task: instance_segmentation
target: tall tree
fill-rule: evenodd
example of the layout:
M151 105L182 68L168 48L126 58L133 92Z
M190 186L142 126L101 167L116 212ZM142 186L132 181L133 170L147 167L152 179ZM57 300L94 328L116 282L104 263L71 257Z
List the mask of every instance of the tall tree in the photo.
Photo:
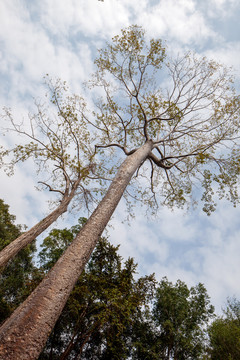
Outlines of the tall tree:
M33 243L18 253L20 254L10 261L8 265L0 275L0 322L1 324L28 295L25 290L25 285L32 275L34 268L33 259L32 259L35 248L35 244ZM19 235L21 235L22 227L14 224L15 220L15 216L9 213L9 206L0 198L0 250L7 245Z
M224 312L224 316L218 317L211 325L209 329L209 339L210 345L209 350L210 360L236 360L240 358L240 302L236 298L228 299L228 304Z
M94 130L97 142L95 149L99 159L105 156L105 167L109 166L109 174L116 174L103 198L75 239L38 287L4 324L0 330L0 355L12 360L20 357L32 360L37 357L66 302L74 285L88 260L102 232L106 226L124 193L130 199L137 198L153 208L161 204L183 206L194 193L194 189L199 181L204 189L202 198L205 202L204 208L208 213L214 210L213 188L219 184L219 197L225 196L235 204L238 200L237 185L239 170L239 149L236 142L239 135L239 98L232 87L232 78L227 69L212 61L189 54L175 60L165 60L165 50L161 41L152 39L148 42L142 29L136 26L132 26L113 38L113 42L101 51L96 61L97 71L91 82L91 86L97 86L102 95L96 104L96 110L93 114L85 113L83 108L79 109L80 118ZM125 193L126 186L134 184L131 180L139 180L135 189L130 186ZM160 89L157 85L162 79L165 89ZM165 69L169 73L168 81L163 81L166 73ZM126 158L119 167L123 154ZM109 158L104 155L105 151L109 151Z
M35 102L37 110L35 114L29 114L27 121L18 124L14 119L9 108L5 110L4 118L7 120L8 126L4 131L14 132L21 136L23 142L11 149L3 150L1 152L2 167L4 167L8 175L12 175L16 164L32 158L36 166L36 172L41 174L41 181L38 182L42 187L46 187L49 191L56 193L59 197L54 201L57 205L55 209L39 222L27 231L23 233L3 249L0 253L0 268L2 267L23 248L29 244L39 235L51 225L59 216L66 212L70 203L76 196L79 206L81 202L88 207L92 197L91 193L87 188L89 177L93 179L93 175L96 164L92 163L92 155L90 151L89 144L91 140L85 125L77 115L78 107L85 107L83 99L74 97L66 101L59 96L60 88L65 85L57 81L53 86L51 80L47 78L46 82L49 91L51 107L47 108L46 104L38 101ZM12 158L8 163L5 156Z

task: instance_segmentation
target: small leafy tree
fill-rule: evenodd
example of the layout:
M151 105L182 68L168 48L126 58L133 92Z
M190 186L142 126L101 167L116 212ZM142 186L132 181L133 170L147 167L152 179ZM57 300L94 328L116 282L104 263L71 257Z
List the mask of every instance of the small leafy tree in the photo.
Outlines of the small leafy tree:
M218 318L213 322L209 328L209 339L210 343L209 354L211 360L236 360L240 358L240 302L235 298L231 298L233 299L228 299L228 304L224 312L224 316Z
M200 283L195 287L188 288L186 284L179 280L174 285L165 278L160 283L156 291L156 296L153 308L153 318L158 330L157 331L160 358L165 360L176 359L200 359L205 350L206 340L206 329L209 321L213 315L214 309L210 302L209 297L204 286Z
M23 303L0 329L1 346L0 354L11 360L23 355L33 360L38 355L47 339L48 334L57 320L78 278L89 258L97 242L123 195L130 199L137 199L154 210L159 204L182 207L189 202L200 184L204 190L202 196L205 212L210 213L215 207L213 194L216 189L220 198L226 196L235 206L238 201L239 149L238 143L239 133L239 99L232 86L232 76L226 68L216 63L192 54L187 54L174 60L166 58L165 49L160 39L147 41L144 31L135 25L125 30L101 51L95 62L97 70L90 83L92 87L97 87L102 96L97 101L93 113L87 112L80 106L74 119L92 130L95 141L95 157L104 167L97 167L100 175L105 170L113 179L107 191L102 187L103 198L75 239L31 296ZM168 81L165 77L166 71L169 76ZM62 91L56 95L62 97ZM162 80L163 87L158 86Z

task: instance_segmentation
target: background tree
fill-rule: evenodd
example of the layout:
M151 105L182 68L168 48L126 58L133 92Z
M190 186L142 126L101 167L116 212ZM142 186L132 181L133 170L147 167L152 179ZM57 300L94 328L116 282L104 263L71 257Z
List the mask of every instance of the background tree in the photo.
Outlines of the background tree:
M175 359L200 359L205 351L206 339L206 331L209 320L213 317L214 309L210 303L210 299L204 286L200 283L196 286L189 289L184 282L178 280L175 285L164 278L160 283L156 291L156 295L153 308L153 318L157 327L160 358L164 360Z
M236 360L240 358L240 302L236 298L228 299L228 304L224 312L224 316L218 317L211 325L209 329L210 349L209 348L210 359L215 360Z
M151 317L152 314L147 309L143 309L142 316L134 322L134 325L132 331L132 338L131 359L136 360L157 360L161 359L160 354L160 348L159 339L157 335L157 328Z
M152 298L155 285L154 275L148 276L135 280L136 266L131 257L123 264L122 258L117 254L119 246L114 247L105 239L101 239L92 255L89 263L75 286L63 311L47 342L46 347L39 359L70 359L79 356L89 358L94 354L100 359L120 357L122 359L127 358L130 351L129 344L132 338L132 331L133 325L136 320L140 321L143 306L148 308L148 302ZM34 289L45 273L47 273L73 240L73 239L87 220L81 217L78 224L70 229L53 229L41 245L42 249L37 257L40 267L36 268L33 263L32 258L36 251L34 243L24 249L10 262L1 275L0 282L0 321L5 320L28 294ZM15 216L9 214L8 206L0 199L0 245L4 246L21 233L21 227L14 225ZM130 339L126 344L126 338Z
M213 193L217 184L220 198L225 196L236 205L238 201L237 185L239 170L239 149L237 142L239 135L239 98L232 87L232 76L224 67L212 61L189 54L175 60L165 60L165 50L160 40L146 40L143 30L135 25L122 31L122 35L113 38L113 42L100 52L96 61L97 71L91 82L91 86L97 86L103 94L96 104L96 110L93 114L87 113L83 107L79 107L78 116L88 127L92 127L98 142L95 147L98 160L104 159L106 168L110 175L116 174L102 200L87 222L71 244L34 292L15 312L0 329L1 346L0 354L12 360L20 356L30 359L36 358L47 338L49 332L57 320L80 274L88 260L98 240L124 193L130 199L139 199L153 208L159 204L183 206L194 194L194 190L199 182L204 188L202 199L206 202L204 208L208 213L215 209ZM130 180L135 180L136 188L129 187L125 193L126 186L133 184ZM168 81L163 81L167 70L169 76ZM157 85L162 79L164 90ZM59 91L58 96L63 96Z
M124 263L118 253L119 246L114 247L105 239L101 239L97 245L85 269L79 278L47 342L46 346L39 359L66 359L85 358L92 359L95 355L98 359L115 358L126 358L151 360L158 359L179 358L184 359L202 359L204 352L205 329L213 310L209 302L209 298L204 287L200 284L190 289L180 280L174 285L165 278L157 286L153 276L144 276L135 281L136 265L131 257ZM81 217L78 224L70 229L53 229L43 242L42 249L38 255L40 265L38 269L32 264L33 245L21 251L15 259L10 262L1 276L0 285L1 298L0 305L0 314L2 322L34 288L40 280L44 273L48 272L71 243L86 221ZM235 299L231 299L225 311L225 319L221 318L215 321L210 327L211 355L213 359L227 358L231 355L233 359L238 358L237 348L239 333L239 302ZM14 225L15 216L9 214L8 207L1 199L0 204L0 238L3 245L20 233L21 227ZM150 306L152 300L154 305Z
M154 275L142 277L137 280L134 279L137 266L131 257L123 264L122 258L117 254L119 246L114 247L105 239L101 239L98 244L85 270L77 282L61 315L48 340L45 348L39 359L70 359L79 356L89 358L94 354L100 359L120 357L122 359L126 358L130 352L129 344L132 340L133 329L135 321L140 321L142 314L142 307L148 307L148 302L152 298L155 285ZM0 321L5 320L28 294L34 289L45 273L47 273L73 240L73 239L87 220L81 217L78 224L70 229L53 229L41 245L42 249L37 257L40 267L36 268L31 260L36 251L34 243L24 249L10 262L1 275L0 284ZM14 225L15 216L9 214L8 206L0 199L0 245L4 246L21 233L21 227Z
M34 270L33 257L35 249L34 241L32 244L21 251L19 253L14 259L10 261L8 265L0 275L0 323L2 323L13 311L27 296L30 293L26 293L25 285L32 275ZM15 220L15 217L9 213L9 206L0 198L0 250L22 233L22 227L14 224Z
M52 224L59 216L66 212L70 203L76 195L78 202L78 206L83 205L89 207L90 203L93 199L91 192L87 189L89 178L94 179L94 171L96 164L92 162L92 155L89 144L91 143L90 135L86 128L84 121L76 114L79 107L84 108L85 106L83 99L79 97L73 96L71 98L63 99L60 94L62 87L67 91L66 86L58 81L53 85L50 79L47 78L46 83L49 90L51 107L47 107L45 103L38 101L34 102L38 111L34 114L29 114L28 121L17 123L14 119L9 109L5 109L5 113L4 117L8 122L8 127L3 130L8 131L22 137L22 142L18 145L9 150L2 150L1 155L1 161L3 166L8 174L12 175L16 164L32 158L36 166L36 172L41 174L41 181L38 183L50 191L59 195L55 202L58 206L42 220L20 236L6 247L0 252L0 267L3 266L23 248L30 243L40 234Z
M123 265L122 259L117 252L119 247L114 247L105 239L100 239L85 269L77 282L47 342L46 347L39 359L73 359L77 358L120 359L160 359L164 360L173 358L201 360L205 352L207 324L213 315L214 308L210 305L210 301L204 286L200 284L189 289L185 283L179 280L174 285L164 277L155 289L156 283L153 276L146 276L134 281L136 269L133 259L129 258ZM78 225L63 230L53 229L44 240L39 256L42 269L46 271L50 270L54 264L73 240L87 219L81 218ZM153 307L149 306L153 301Z
M135 281L136 265L131 257L123 264L122 258L117 253L119 246L115 247L105 239L100 239L85 269L79 278L47 342L46 347L39 359L73 359L77 358L120 359L127 359L131 351L132 333L133 325L136 319L140 320L143 306L147 307L149 301L153 295L155 281L153 276L144 276ZM53 264L74 238L76 233L86 220L80 218L80 224L69 229L60 230L54 229L42 244L42 250L39 255L42 268L46 271L51 268Z

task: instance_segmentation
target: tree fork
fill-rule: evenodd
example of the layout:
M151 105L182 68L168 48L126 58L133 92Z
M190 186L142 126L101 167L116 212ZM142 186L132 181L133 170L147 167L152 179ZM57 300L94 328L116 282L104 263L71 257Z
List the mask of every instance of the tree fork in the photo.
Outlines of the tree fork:
M0 252L0 272L2 271L10 259L17 255L17 253L29 244L39 235L45 230L54 222L58 219L59 216L66 212L69 204L73 198L78 185L80 181L80 177L74 185L72 190L68 196L64 196L59 206L42 220L9 244Z
M15 311L10 318L6 320L0 329L0 359L9 360L32 360L37 359L69 296L75 284L90 256L98 240L111 217L133 175L138 168L147 158L153 147L152 141L148 141L131 155L127 157L120 167L106 194L87 222L76 237L72 243L48 274L34 291Z

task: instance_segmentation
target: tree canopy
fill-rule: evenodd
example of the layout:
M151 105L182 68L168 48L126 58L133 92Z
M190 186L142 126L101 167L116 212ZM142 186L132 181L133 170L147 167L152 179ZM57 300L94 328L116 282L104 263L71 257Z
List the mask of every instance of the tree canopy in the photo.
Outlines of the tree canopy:
M217 318L211 325L209 329L209 333L210 343L209 349L210 359L215 360L235 360L239 359L240 355L240 302L236 298L228 299L228 303L224 311L224 315Z
M35 250L35 243L33 243L21 251L19 253L14 259L9 262L8 266L3 269L0 275L0 322L1 324L28 295L25 288L27 283L34 271L33 256ZM9 213L9 206L0 198L0 251L7 245L18 236L20 235L23 227L19 225L15 225L15 216Z
M206 325L213 315L214 311L214 307L210 303L210 299L203 284L200 283L196 286L189 289L185 283L179 280L174 285L165 278L160 281L159 286L156 291L156 295L153 308L153 317L156 324L158 337L160 341L159 350L160 356L164 359L199 359L205 351L206 339Z
M10 109L5 109L5 115L2 117L8 120L8 124L4 131L8 131L16 133L24 138L23 142L15 146L11 149L1 149L0 156L1 161L0 165L4 168L8 175L12 175L16 164L32 158L34 161L38 175L40 174L40 179L39 183L50 191L58 194L59 198L55 199L56 208L26 232L18 237L1 251L0 256L0 267L2 267L22 249L29 244L55 221L61 215L67 211L69 204L73 205L75 198L78 198L78 208L84 206L88 208L94 197L87 187L90 178L94 180L94 171L96 164L92 162L93 153L92 155L89 145L91 141L90 133L87 131L85 123L80 121L76 114L77 107L85 107L83 100L79 96L76 104L76 96L62 100L60 93L65 88L65 84L57 82L53 85L50 79L47 84L49 90L51 107L47 109L45 104L38 101L35 102L37 110L35 114L28 114L28 121L23 121L19 124L13 117ZM53 106L56 110L53 114Z
M48 98L48 102L35 99L35 105L36 111L29 113L27 117L20 122L13 117L11 109L5 108L5 112L3 116L5 126L1 126L4 132L12 132L21 135L22 141L17 145L9 149L2 149L2 166L10 176L12 175L16 164L32 158L36 167L36 171L39 176L39 184L51 191L59 194L60 199L65 195L69 195L73 189L82 195L83 202L87 205L90 199L86 199L88 193L86 189L88 176L94 172L94 166L91 161L92 155L90 148L91 139L85 123L78 113L79 109L84 109L86 105L83 98L75 96L66 96L67 88L66 83L59 80L53 82L47 74L45 80L45 84L47 88L46 97ZM3 161L7 155L9 160ZM63 96L65 92L65 99Z
M79 190L88 204L91 198L92 190L96 190L97 182L88 182L94 178L100 180L100 192L104 194L103 190L111 179L123 158L118 150L122 149L122 155L130 155L147 141L152 141L153 145L145 163L140 166L134 178L139 178L135 187L129 186L126 192L126 201L136 200L148 204L153 212L161 204L182 206L199 195L199 183L203 188L202 199L204 203L204 209L209 215L215 208L215 195L225 197L235 205L238 201L239 147L239 109L240 99L233 87L234 78L230 70L214 61L190 52L173 58L168 56L163 42L159 39L149 39L141 27L134 25L124 30L100 51L95 63L97 69L88 84L93 93L94 110L88 105L89 101L82 96L70 94L65 82L59 80L53 81L47 76L48 96L56 108L56 112L44 102L36 101L37 113L29 116L28 131L14 121L10 111L6 109L6 117L12 125L11 129L27 136L31 140L25 145L19 145L5 152L14 154L11 164L33 157L39 168L45 170L50 162L53 171L47 171L48 181L41 180L48 188L61 194L81 175L81 184Z
M165 360L175 358L184 360L221 359L235 360L239 359L239 302L236 298L229 299L223 314L212 321L208 328L209 323L212 319L214 310L204 285L200 283L190 289L183 281L179 280L174 284L165 277L157 283L154 275L138 277L137 272L137 265L132 258L125 260L119 255L119 246L113 246L106 238L102 238L98 243L85 269L79 278L54 328L49 336L45 347L38 360L53 359L69 360L74 359L108 359ZM21 251L14 261L11 261L2 274L0 281L0 311L1 321L5 320L26 296L33 291L42 278L53 266L65 250L69 247L75 236L86 222L86 218L80 218L78 224L68 229L52 229L47 237L43 240L40 251L37 255L38 268L32 261L32 257L36 250L33 245ZM9 214L8 207L1 199L0 204L0 215L1 243L8 241L21 231L21 227L14 224L15 217Z
M107 239L102 238L98 243L84 271L78 280L58 321L49 338L45 349L39 359L73 359L77 356L81 358L114 359L164 359L178 358L185 359L200 359L205 352L207 325L213 315L214 309L204 286L200 284L189 289L185 283L179 280L174 284L163 278L158 284L153 275L142 277L135 281L137 266L131 257L125 263L118 253L119 246L115 247L109 243ZM44 271L50 269L73 239L81 226L85 223L87 219L81 218L78 225L63 230L53 229L43 242L39 256L41 267Z
M96 111L91 122L98 134L98 142L97 149L120 149L128 156L148 140L153 141L153 148L147 159L148 166L141 166L135 177L144 177L144 186L142 190L138 181L136 191L127 195L140 199L153 207L162 204L182 206L187 202L200 182L204 190L202 197L204 209L208 214L215 209L213 194L216 190L221 199L224 195L235 204L238 200L237 187L237 179L239 172L239 98L233 87L233 78L230 71L222 65L192 53L187 53L174 59L167 57L165 48L161 40L148 40L142 28L136 26L122 30L122 34L114 37L111 43L99 51L99 56L96 60L97 72L90 82L91 86L102 88L102 95L96 103Z
M56 358L67 359L81 358L116 359L127 359L130 353L129 343L127 339L132 337L131 332L135 319L141 318L141 308L148 305L148 301L152 298L155 285L155 280L153 275L139 278L135 281L136 265L131 257L123 263L123 259L119 256L118 251L119 246L115 247L109 243L106 239L102 238L98 243L83 273L79 278L57 323L49 339L40 359ZM49 269L73 239L74 234L83 223L85 219L80 219L80 225L73 227L69 230L65 229L61 230L53 229L42 245L42 250L39 254L41 265L44 270Z

